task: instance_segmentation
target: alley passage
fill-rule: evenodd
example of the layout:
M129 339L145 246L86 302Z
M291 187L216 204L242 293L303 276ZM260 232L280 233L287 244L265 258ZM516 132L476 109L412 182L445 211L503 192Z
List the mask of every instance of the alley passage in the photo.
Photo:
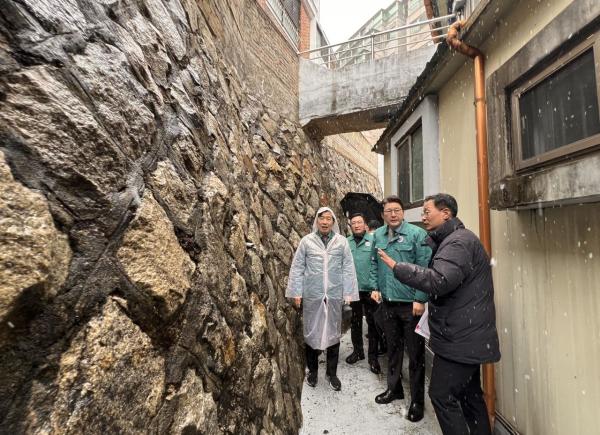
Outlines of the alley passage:
M325 379L324 354L320 357L318 385L313 389L304 383L302 397L303 425L300 435L315 435L319 434L346 435L370 434L375 435L393 434L436 435L441 434L431 405L426 394L425 418L417 423L411 423L404 418L410 400L408 380L408 362L405 358L403 366L403 383L406 399L385 405L375 404L374 397L386 389L385 374L378 376L370 372L366 359L354 365L347 364L344 359L353 351L349 331L341 338L340 359L337 372L342 384L342 391L336 392L331 389ZM386 357L380 357L383 373L387 370ZM363 331L367 331L366 322L363 326ZM426 390L428 387L428 379L426 379Z

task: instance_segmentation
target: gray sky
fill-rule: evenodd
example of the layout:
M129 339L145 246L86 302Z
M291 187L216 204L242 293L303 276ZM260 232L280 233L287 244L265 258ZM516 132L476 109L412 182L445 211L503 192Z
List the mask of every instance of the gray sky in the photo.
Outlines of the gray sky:
M369 19L379 10L386 7L391 4L393 0L320 0L320 22L322 27L330 42L333 44L345 41Z

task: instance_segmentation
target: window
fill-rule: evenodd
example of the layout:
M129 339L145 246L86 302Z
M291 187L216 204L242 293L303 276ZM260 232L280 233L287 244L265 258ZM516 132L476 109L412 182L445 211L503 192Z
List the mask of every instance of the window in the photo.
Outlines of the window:
M277 20L281 24L288 36L296 46L299 41L300 11L300 0L268 0L267 3Z
M293 25L297 30L300 26L300 0L282 0L283 7L292 21Z
M488 97L488 150L490 207L497 210L535 208L600 201L600 138L597 133L600 75L600 25L595 14L590 13L589 3L575 1L570 4L494 71L486 80L486 93ZM424 162L427 169L428 158L426 153ZM428 172L425 168L426 191ZM423 128L426 137L429 129ZM542 102L538 106L536 98ZM526 125L521 127L522 119Z
M420 125L399 142L397 153L398 161L397 167L398 173L398 195L407 205L411 205L423 199L424 194L423 179L423 133L422 126Z
M576 153L589 150L600 145L600 104L598 88L600 73L600 37L592 36L566 55L559 58L547 68L525 84L512 92L512 131L515 165L518 170L529 168Z
M436 193L440 191L439 142L439 121L437 99L436 95L427 95L406 117L392 127L396 130L389 137L383 137L378 144L385 144L385 149L377 152L384 151L384 190L386 195L394 194L399 196L404 202L405 218L408 222L420 222L420 217L422 203L425 196Z

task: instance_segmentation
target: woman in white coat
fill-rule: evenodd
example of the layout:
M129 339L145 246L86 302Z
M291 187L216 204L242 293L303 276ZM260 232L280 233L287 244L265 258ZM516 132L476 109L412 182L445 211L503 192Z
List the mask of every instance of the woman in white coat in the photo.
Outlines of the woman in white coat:
M333 211L327 207L322 207L317 212L311 233L302 238L297 249L290 269L286 297L292 298L298 308L302 302L303 310L303 326L308 373L306 382L312 387L316 386L318 377L318 356L320 351L327 350L327 369L326 374L331 387L338 392L341 388L341 383L337 376L337 367L341 334L342 308L344 302L348 303L359 299L358 287L352 254L347 239L339 233L339 226Z

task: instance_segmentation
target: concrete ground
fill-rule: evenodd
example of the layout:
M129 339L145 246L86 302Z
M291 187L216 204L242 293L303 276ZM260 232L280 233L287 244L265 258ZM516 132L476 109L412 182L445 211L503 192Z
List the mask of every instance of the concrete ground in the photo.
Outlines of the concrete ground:
M375 404L374 397L386 389L385 374L378 376L370 372L366 359L354 365L347 364L344 359L353 351L349 331L342 337L338 373L343 389L339 392L332 391L325 378L325 366L324 355L320 356L318 385L314 389L304 383L302 395L303 425L300 431L301 435L329 434L336 435L367 434L371 435L392 434L437 435L441 434L433 409L426 394L425 418L417 423L410 422L404 418L410 402L408 379L408 362L405 358L403 369L403 383L406 399L385 405ZM380 357L383 372L386 373L386 358ZM426 378L426 392L428 387Z

